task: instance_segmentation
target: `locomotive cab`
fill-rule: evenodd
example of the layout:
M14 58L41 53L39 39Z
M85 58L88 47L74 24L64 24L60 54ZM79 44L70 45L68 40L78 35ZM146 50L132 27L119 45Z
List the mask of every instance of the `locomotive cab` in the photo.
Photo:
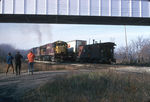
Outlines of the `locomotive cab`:
M54 57L55 61L60 61L58 60L64 61L67 57L67 43L63 41L57 41L53 43L53 45L55 56L54 55L55 59Z

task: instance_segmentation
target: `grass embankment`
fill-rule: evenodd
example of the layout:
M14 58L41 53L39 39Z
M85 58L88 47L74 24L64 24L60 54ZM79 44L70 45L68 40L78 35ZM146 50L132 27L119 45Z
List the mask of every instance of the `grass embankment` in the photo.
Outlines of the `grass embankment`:
M5 73L7 69L7 63L5 62L0 62L0 73ZM22 62L21 71L22 72L27 72L28 68L28 64L24 62ZM13 70L10 66L8 73L9 75L9 73L13 73ZM15 69L15 63L13 63L14 71Z
M70 66L66 64L67 65L63 64L54 64L40 63L35 63L34 66L35 67L35 71L49 71L62 70L71 70L74 69Z
M58 65L46 64L38 63L34 63L34 71L38 72L39 71L48 71L63 70L71 70L74 69L70 66L64 65ZM28 63L26 62L22 62L21 73L24 72L22 73L27 72L28 72ZM0 73L5 73L7 69L7 64L3 62L4 63L0 63ZM8 74L9 73L13 73L13 71L11 67L10 66ZM15 71L15 63L13 63L14 69Z
M2 62L0 62L0 73L2 73L6 72L6 67L7 67L6 63Z
M23 99L23 102L149 102L150 94L150 78L149 80L150 75L146 74L136 75L135 73L134 75L120 74L113 72L101 72L97 73L93 72L92 73L76 75L67 76L63 77L58 77L52 82L39 87L40 88L31 91L27 93L26 94Z

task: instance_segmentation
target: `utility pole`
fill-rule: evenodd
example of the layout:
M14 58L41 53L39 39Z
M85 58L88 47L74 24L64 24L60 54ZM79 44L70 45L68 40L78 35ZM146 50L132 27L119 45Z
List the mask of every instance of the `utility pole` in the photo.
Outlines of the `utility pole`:
M90 40L91 40L89 37L89 43L90 45Z
M124 26L125 28L125 37L126 49L126 59L128 62L128 49L127 36L126 29L126 25Z

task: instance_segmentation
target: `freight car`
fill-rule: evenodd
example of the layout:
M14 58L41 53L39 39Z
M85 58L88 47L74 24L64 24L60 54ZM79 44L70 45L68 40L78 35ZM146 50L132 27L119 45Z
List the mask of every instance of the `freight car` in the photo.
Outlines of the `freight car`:
M66 60L67 56L67 43L63 41L57 41L52 43L51 43L38 47L32 49L32 50L36 57L35 58L36 60L45 61L57 61L55 62L59 61L63 61Z
M78 53L79 53L79 46L84 45L86 45L88 43L84 40L75 40L67 42L68 46L68 60L71 61L76 61Z
M78 60L82 62L91 62L104 63L108 63L110 64L111 62L115 62L114 55L114 48L115 44L111 42L106 42L108 43L99 43L87 45L81 46L79 47Z

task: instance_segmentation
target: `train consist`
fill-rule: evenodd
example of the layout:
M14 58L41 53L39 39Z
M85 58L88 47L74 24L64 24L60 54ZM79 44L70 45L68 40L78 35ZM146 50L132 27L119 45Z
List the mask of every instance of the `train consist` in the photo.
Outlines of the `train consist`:
M44 61L61 62L65 61L65 62L70 61L77 62L75 61L82 62L89 62L104 63L108 63L115 62L114 55L114 49L115 43L111 42L101 43L95 43L93 40L93 44L91 44L87 45L87 42L83 40L73 40L75 41L66 42L62 41L58 41L44 45L43 45L39 47L32 48L32 50L36 57L35 59L37 60Z

